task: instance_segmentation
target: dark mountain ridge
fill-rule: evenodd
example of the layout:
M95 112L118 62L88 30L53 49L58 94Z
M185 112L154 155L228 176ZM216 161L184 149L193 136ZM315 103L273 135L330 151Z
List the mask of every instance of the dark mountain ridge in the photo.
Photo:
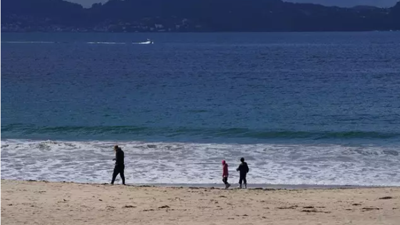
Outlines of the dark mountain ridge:
M362 7L347 8L329 7L313 4L290 3L279 0L111 0L104 4L94 4L91 8L85 9L80 5L60 0L2 0L2 31L94 31L117 32L156 31L172 31L225 32L229 31L242 32L285 31L360 31L383 30L400 30L400 2L390 8Z

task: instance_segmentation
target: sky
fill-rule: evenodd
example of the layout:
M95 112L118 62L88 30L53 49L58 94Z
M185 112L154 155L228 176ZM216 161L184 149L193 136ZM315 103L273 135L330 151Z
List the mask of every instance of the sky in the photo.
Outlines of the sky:
M347 7L351 7L357 5L371 5L381 7L390 7L394 5L395 5L398 0L285 0L288 1L292 2L311 3L316 3L326 5L334 5ZM103 3L107 1L108 0L69 0L69 1L81 4L85 7L89 7L94 3L102 2Z

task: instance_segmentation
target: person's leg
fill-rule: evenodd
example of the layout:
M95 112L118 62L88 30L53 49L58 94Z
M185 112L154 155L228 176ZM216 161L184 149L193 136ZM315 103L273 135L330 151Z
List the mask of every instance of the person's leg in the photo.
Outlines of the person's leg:
M226 189L227 189L231 186L228 181L228 177L226 177Z
M120 176L122 180L123 185L125 185L124 169L124 168L123 166L120 170Z
M244 183L244 187L247 188L247 183L246 174L243 179Z
M118 173L118 169L119 168L115 167L113 172L111 184L114 184L114 182L119 172Z
M242 188L243 177L240 175L239 182L239 187Z
M228 177L224 177L223 180L223 181L225 185L226 190L228 187L229 189L230 184L228 182Z

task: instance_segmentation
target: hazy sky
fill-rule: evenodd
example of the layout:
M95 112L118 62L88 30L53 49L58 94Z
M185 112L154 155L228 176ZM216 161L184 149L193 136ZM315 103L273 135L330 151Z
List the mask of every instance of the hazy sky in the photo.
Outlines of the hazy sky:
M383 7L390 7L394 5L398 0L287 0L285 1L298 2L306 2L317 3L327 5L336 5L345 6L364 5L373 5ZM108 0L70 0L68 1L75 2L81 4L86 7L90 7L93 3L101 2L105 2Z

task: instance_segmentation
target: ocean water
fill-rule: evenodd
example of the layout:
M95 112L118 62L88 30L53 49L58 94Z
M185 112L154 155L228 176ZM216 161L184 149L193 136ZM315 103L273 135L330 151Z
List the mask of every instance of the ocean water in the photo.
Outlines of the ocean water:
M364 33L289 33L153 34L82 34L48 33L2 34L1 169L3 179L40 179L54 181L109 182L113 166L113 145L119 144L126 154L126 175L128 183L201 184L221 183L221 160L225 158L230 166L230 182L236 182L238 175L235 171L240 157L245 157L250 167L248 182L254 184L337 185L371 185L400 186L400 32L368 32ZM149 37L155 44L145 44Z

